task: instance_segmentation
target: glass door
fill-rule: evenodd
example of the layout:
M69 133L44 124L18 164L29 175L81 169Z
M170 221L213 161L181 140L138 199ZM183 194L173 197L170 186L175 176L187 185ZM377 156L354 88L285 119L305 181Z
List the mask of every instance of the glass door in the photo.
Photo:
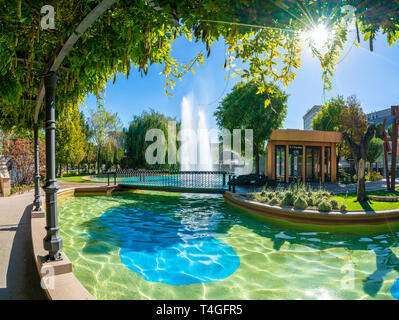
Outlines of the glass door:
M303 150L302 146L289 146L289 181L295 181L295 182L302 179L302 164Z
M286 151L286 147L277 145L276 147L275 145L275 171L276 181L285 182L286 173L285 171Z
M321 147L307 146L306 149L306 181L311 182L319 182L321 179Z
M325 147L325 165L324 169L325 175L325 182L331 182L331 147Z

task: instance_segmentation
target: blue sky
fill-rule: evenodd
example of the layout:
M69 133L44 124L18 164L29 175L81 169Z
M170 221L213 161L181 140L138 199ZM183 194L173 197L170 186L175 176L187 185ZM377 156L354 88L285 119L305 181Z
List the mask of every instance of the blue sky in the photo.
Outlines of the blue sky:
M374 51L370 52L367 42L362 42L359 49L353 45L355 34L353 30L348 35L348 40L332 81L333 87L332 91L326 91L323 95L322 71L318 60L311 57L310 49L304 48L302 55L302 66L297 72L297 77L285 90L289 95L287 116L283 124L283 128L302 129L303 125L302 117L309 108L316 104L322 104L330 98L340 94L346 96L356 94L362 105L363 111L367 113L399 104L399 44L389 47L385 35L379 35L374 44ZM229 72L223 68L225 57L225 46L223 41L219 41L211 47L211 54L209 58L205 58L204 64L195 67L195 74L189 73L185 74L182 79L178 80L173 91L173 97L167 97L164 89L165 77L159 74L162 69L160 65L152 65L147 76L141 77L139 73L132 70L128 81L124 75L117 75L116 83L108 82L105 94L105 107L113 112L117 112L124 126L128 126L133 116L151 108L166 115L180 119L180 109L182 98L189 95L194 96L195 110L203 110L207 118L209 128L217 128L213 115L221 99L230 92L235 83L240 81L239 77L225 79ZM206 54L205 46L201 43L190 42L184 38L177 39L173 47L173 55L179 62L188 62L201 50ZM80 106L86 113L90 109L96 108L96 99L91 95L84 100L86 107Z

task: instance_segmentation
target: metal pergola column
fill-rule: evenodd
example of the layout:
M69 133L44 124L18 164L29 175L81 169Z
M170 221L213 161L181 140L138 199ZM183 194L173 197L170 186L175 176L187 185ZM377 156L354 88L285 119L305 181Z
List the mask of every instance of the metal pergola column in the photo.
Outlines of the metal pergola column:
M55 93L57 77L56 72L50 72L44 76L45 94L45 102L46 116L45 125L46 147L46 183L44 188L46 195L46 228L47 234L43 241L45 251L46 249L49 253L45 259L51 261L61 259L61 254L59 251L62 247L62 240L58 233L59 228L58 224L57 209L57 192L59 188L57 184L55 169L56 169L55 160Z
M56 182L55 169L55 91L57 78L56 72L68 54L84 32L108 9L118 0L102 0L93 10L88 13L63 45L54 52L54 63L47 68L47 72L40 83L36 101L34 118L35 126L38 126L38 118L44 95L46 102L46 122L45 126L46 134L46 184L44 188L46 195L46 230L47 234L43 241L44 247L49 253L46 257L47 261L57 260L61 259L61 255L59 251L62 247L62 240L58 233L59 228L58 224L57 205L57 192L59 188ZM40 191L40 187L35 178L35 187ZM37 148L35 144L35 153Z
M34 207L34 211L40 211L42 210L41 205L42 207L42 203L40 195L40 183L39 162L39 151L38 136L38 132L39 128L38 124L34 124L34 142L35 170L35 174L34 179L35 187L34 192L35 192L34 196L34 200L33 204L35 208Z

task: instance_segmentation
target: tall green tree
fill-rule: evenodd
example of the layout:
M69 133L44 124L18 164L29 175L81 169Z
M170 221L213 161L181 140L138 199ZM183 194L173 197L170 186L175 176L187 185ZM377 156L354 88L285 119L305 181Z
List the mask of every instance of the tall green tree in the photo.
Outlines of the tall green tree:
M372 170L372 164L376 162L378 159L383 153L383 142L381 139L373 137L370 141L368 146L367 159L368 163L369 161L369 172L373 171Z
M99 103L97 110L91 110L90 113L89 120L90 130L92 134L92 139L96 145L97 157L97 173L100 174L101 162L101 152L103 147L107 142L109 138L109 132L121 130L121 123L117 113L113 113L113 114L106 110L102 103Z
M270 136L273 129L281 128L287 111L287 105L288 95L277 86L271 83L267 83L267 90L263 91L259 90L257 84L253 82L240 82L233 87L232 91L224 98L214 114L216 118L217 125L222 129L225 128L231 131L238 129L244 130L247 129L253 129L253 145L256 168L256 172L259 173L259 163L260 155L264 153L265 149L265 142ZM265 100L269 101L269 105L265 107Z
M326 104L322 106L320 110L313 119L311 125L313 130L326 131L331 131L340 132L341 111L346 107L346 101L342 95L338 95L338 96L329 100ZM337 144L337 171L338 173L339 163L341 157L347 158L351 156L351 152L348 146L344 142Z
M153 129L160 129L163 133L165 137L165 141L168 141L168 121L176 121L175 118L168 117L152 109L148 111L143 111L140 115L136 115L131 122L128 129L126 130L125 141L126 154L130 161L127 161L129 165L135 168L167 169L171 169L175 170L178 169L178 164L170 164L165 161L165 164L147 164L145 157L146 148L153 142L149 141L145 141L145 137L148 130ZM165 157L167 160L168 154L167 144L165 144ZM180 123L176 122L176 132L179 132Z
M85 160L84 160L88 167L89 172L90 174L90 169L94 164L94 168L97 160L97 149L94 143L89 141L86 145L85 151L86 149L86 155Z
M118 137L122 135L119 132L117 136L115 132L107 139L107 140L102 150L101 155L102 162L104 163L107 169L111 168L113 166L117 167L120 163L120 162L124 155L124 151L122 147L121 148L120 140L122 140Z
M339 127L341 111L345 107L346 103L344 97L339 94L336 98L332 98L323 106L322 106L320 110L313 119L311 125L313 130L328 131L339 131Z
M85 156L85 151L84 147L86 142L86 137L84 134L81 124L81 120L78 108L76 105L71 105L69 109L64 109L59 113L58 118L63 120L57 122L56 131L56 162L60 171L59 175L62 176L62 167L69 164L78 165L82 162Z
M375 133L375 127L373 124L367 125L366 115L363 112L360 106L360 103L355 96L352 96L347 99L347 106L341 111L341 121L339 127L343 137L350 149L355 163L357 175L357 201L367 201L365 185L365 167L367 159L368 150L368 146Z

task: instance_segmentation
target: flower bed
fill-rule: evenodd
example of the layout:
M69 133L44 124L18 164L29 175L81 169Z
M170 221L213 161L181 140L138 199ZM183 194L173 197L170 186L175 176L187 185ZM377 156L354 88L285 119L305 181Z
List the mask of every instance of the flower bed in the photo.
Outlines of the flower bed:
M291 206L297 209L314 209L323 212L328 212L334 210L338 210L342 212L346 212L346 205L344 200L339 206L338 201L332 197L331 193L321 188L317 190L301 185L294 186L291 186L284 190L274 190L268 189L258 193L252 193L247 195L248 199L271 205Z

